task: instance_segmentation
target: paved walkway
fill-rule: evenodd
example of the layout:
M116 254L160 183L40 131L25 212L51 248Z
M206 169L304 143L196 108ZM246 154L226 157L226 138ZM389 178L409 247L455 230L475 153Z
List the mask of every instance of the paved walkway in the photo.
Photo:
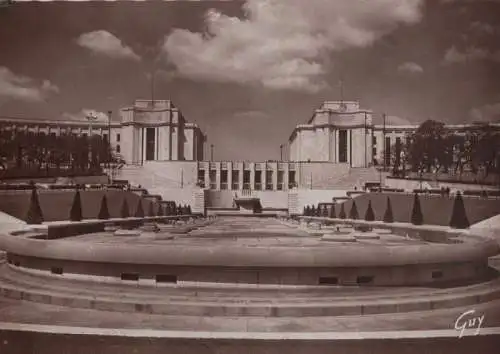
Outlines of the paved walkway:
M359 332L406 330L453 330L458 317L466 311L474 310L477 316L485 315L481 328L492 327L500 327L500 301L478 305L472 308L458 308L401 314L325 317L276 318L272 317L264 318L255 317L247 318L152 315L137 313L124 313L72 308L6 299L0 299L0 322L85 327L165 330L192 331L241 332Z

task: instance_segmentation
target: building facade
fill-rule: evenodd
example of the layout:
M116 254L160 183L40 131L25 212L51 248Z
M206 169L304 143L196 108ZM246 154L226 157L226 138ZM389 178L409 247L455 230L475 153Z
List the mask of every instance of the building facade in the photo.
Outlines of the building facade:
M101 135L106 141L109 137L113 149L128 164L142 164L146 161L201 161L204 157L204 145L206 141L206 137L197 125L186 121L179 109L169 100L136 100L133 106L120 109L119 122L113 121L108 116L108 121L76 121L68 120L64 121L0 117L0 129L55 135L72 134L79 136L84 135Z
M290 161L305 162L318 162L346 164L350 167L369 167L375 165L391 165L391 155L401 149L407 138L417 130L420 125L399 125L373 124L372 118L373 114L371 110L361 109L358 101L326 101L315 112L306 124L297 125L290 137L288 143ZM443 127L454 134L466 134L471 131L483 128L480 124L450 124ZM488 123L494 130L500 131L500 123Z

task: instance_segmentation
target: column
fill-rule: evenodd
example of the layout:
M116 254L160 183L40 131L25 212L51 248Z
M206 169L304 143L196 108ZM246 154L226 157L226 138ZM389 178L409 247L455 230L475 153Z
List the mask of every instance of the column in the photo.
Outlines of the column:
M227 181L228 185L228 190L232 190L232 177L233 163L234 162L230 161L228 162L227 163L227 169L228 177Z
M288 162L284 164L283 175L283 190L288 190L289 180L289 164Z
M250 189L253 190L255 189L255 164L256 163L252 162L250 164Z
M210 163L206 163L205 173L204 179L205 181L205 188L210 188L210 179L209 175L210 167Z
M267 163L262 163L261 166L261 190L265 190L266 189L267 181Z
M351 148L352 140L351 142L352 134L352 129L347 129L347 161L351 166L352 164Z
M239 189L240 191L243 190L243 184L244 186L243 179L244 163L242 162L238 162L238 166L239 182Z
M278 191L278 163L273 163L272 168L273 166L273 177L272 182L273 186L272 190L276 191L277 189Z
M334 131L335 142L334 146L335 152L334 161L335 163L339 163L339 131L340 130L336 129Z
M216 162L216 190L221 190L221 162Z

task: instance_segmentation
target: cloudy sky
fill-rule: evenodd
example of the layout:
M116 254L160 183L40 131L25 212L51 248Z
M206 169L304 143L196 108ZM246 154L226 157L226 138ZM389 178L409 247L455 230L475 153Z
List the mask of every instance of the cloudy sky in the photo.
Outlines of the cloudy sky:
M269 0L225 1L186 1L107 2L19 2L9 7L0 7L0 115L46 119L81 119L86 112L118 112L119 108L131 104L135 98L151 98L150 72L156 70L155 98L173 99L188 120L199 124L214 145L216 159L270 159L279 157L279 145L286 142L294 126L307 120L323 100L339 100L339 80L344 81L344 99L359 100L363 106L380 114L385 111L394 122L419 122L431 118L451 123L500 120L500 1L444 0Z

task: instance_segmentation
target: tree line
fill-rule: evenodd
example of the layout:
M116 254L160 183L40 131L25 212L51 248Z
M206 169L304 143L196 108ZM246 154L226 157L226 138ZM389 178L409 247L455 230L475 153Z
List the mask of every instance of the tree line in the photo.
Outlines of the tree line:
M462 133L451 131L445 127L444 123L431 120L427 120L421 124L413 134L409 134L399 146L395 145L391 146L389 157L393 175L405 178L410 172L421 176L425 173L442 174L448 174L461 176L464 172L470 172L478 179L485 179L494 175L500 176L500 131L489 124L477 124L474 128Z
M82 173L102 173L105 164L117 161L118 157L113 152L107 139L99 135L90 136L67 133L59 135L53 134L48 135L43 132L15 131L7 130L0 128L0 171L3 176L15 175L20 177L24 174L29 177L49 175L50 173L61 174L65 172L73 174Z

